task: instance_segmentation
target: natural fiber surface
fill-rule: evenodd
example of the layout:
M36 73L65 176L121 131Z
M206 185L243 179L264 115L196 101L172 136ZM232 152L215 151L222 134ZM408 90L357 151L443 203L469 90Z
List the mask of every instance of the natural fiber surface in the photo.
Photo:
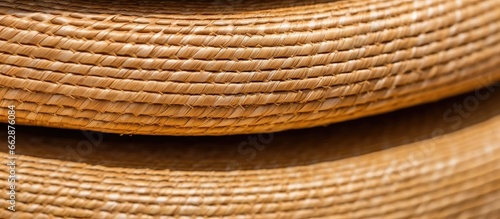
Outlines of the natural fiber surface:
M12 103L16 105L18 122L24 124L92 130L128 134L219 135L276 131L322 125L389 111L450 96L481 85L477 83L478 78L490 78L480 83L487 84L500 76L500 0L423 1L403 0L310 1L289 0L283 1L95 1L64 0L60 1L0 0L0 119L6 120L7 111L4 107ZM445 89L453 85L457 89Z
M273 135L252 135L261 146L252 157L248 150L251 144L246 135L209 137L122 136L108 134L86 138L82 132L34 127L16 127L18 139L17 146L18 155L16 170L18 176L16 213L6 210L6 201L1 201L0 218L152 218L159 215L168 218L389 218L466 218L497 219L500 212L500 86L493 87L433 104L363 119L316 128L283 132ZM7 188L7 167L0 169L0 187ZM91 149L78 146L89 139L97 139ZM0 157L8 156L2 140ZM245 153L239 153L239 145L246 142ZM0 192L0 198L7 199L7 192ZM5 132L0 132L0 139L6 139Z

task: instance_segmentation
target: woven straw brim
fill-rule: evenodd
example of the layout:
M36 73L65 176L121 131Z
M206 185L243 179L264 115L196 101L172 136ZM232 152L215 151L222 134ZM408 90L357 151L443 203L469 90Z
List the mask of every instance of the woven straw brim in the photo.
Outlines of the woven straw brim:
M16 104L18 123L22 124L92 130L125 134L174 135L219 135L266 132L317 126L389 111L454 95L491 82L500 76L500 0L375 1L371 0L343 1L193 1L93 1L34 1L28 0L12 1L0 0L0 119L5 122L7 113L6 105ZM480 77L489 79L478 84Z
M7 202L1 201L0 218L150 218L162 216L166 218L413 218L497 218L500 212L500 85L436 103L373 117L316 128L283 132L272 135L251 135L258 147L246 135L210 137L122 136L111 134L94 134L89 138L79 131L26 127L17 127L19 157L16 162L18 178L15 213L6 210ZM7 188L7 168L0 168L0 186ZM7 157L6 147L1 146L1 158ZM85 142L97 142L89 151ZM6 192L0 192L0 198L8 199ZM0 132L0 139L6 139L5 132Z

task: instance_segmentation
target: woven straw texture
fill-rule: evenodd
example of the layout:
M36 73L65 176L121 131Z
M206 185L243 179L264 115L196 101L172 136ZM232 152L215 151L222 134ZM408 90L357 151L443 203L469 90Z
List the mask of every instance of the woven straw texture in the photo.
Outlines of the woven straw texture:
M479 78L488 78L487 84L500 77L500 0L458 0L408 1L402 0L310 1L289 0L281 1L142 1L100 1L66 0L60 1L0 0L0 97L0 107L16 104L18 123L22 124L92 130L125 134L174 135L219 135L266 132L317 126L380 113L435 100L470 90ZM6 120L7 108L0 108L0 119ZM453 84L459 84L460 89L442 89Z
M85 138L80 131L58 130L36 127L18 127L18 156L16 169L18 176L16 213L6 210L6 201L1 201L0 218L151 218L161 216L165 218L369 218L448 218L452 219L463 218L497 219L500 214L500 85L440 102L373 117L304 130L295 130L277 133L273 137L261 135L266 143L253 157L238 153L238 145L249 140L245 135L204 137L180 136L121 136L114 134L105 134L99 143L87 154L78 157L68 153L67 147L76 148ZM449 121L442 115L456 106L461 104L465 117L456 112L449 115L453 120ZM0 187L7 188L7 168L0 168ZM1 146L0 157L7 157L6 147ZM7 192L0 192L0 198L7 199ZM0 139L6 139L5 132L0 132Z

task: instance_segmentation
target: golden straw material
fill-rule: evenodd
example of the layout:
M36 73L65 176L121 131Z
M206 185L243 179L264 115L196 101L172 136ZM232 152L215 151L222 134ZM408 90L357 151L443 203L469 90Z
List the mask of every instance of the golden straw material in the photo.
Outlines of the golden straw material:
M500 0L448 0L418 1L410 0L302 1L296 0L274 1L141 1L119 0L115 1L51 0L0 1L0 120L7 120L7 105L16 104L18 123L22 124L92 130L125 134L174 135L219 135L266 132L317 126L380 113L440 99L491 83L500 77Z
M33 127L18 127L16 172L19 182L16 188L16 213L6 210L7 202L1 201L0 218L161 218L271 218L434 218L470 218L497 219L500 212L500 89L499 85L440 102L377 116L311 129L287 131L273 134L200 137L164 136L125 136ZM7 168L0 168L0 186L7 188ZM0 157L8 157L6 147L1 146ZM7 199L7 192L0 192L0 198ZM5 132L0 132L0 139L6 139Z

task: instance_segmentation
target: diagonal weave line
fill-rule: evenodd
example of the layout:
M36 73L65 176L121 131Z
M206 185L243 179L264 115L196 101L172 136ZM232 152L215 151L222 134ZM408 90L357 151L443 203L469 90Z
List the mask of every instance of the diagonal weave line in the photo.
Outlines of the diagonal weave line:
M416 93L437 90L455 80L464 80L463 89L445 93L449 95L462 92L477 84L469 74L497 77L498 56L495 52L498 38L498 1L466 1L386 2L324 2L325 10L313 12L322 4L300 6L276 10L271 17L260 17L249 11L240 11L224 18L235 17L233 29L221 25L232 20L195 22L185 14L174 20L170 13L166 18L129 15L114 17L112 13L104 14L68 7L68 13L49 10L50 6L60 7L49 1L35 3L23 1L17 6L2 0L0 23L6 27L0 29L1 61L0 91L8 102L19 102L19 120L26 124L58 126L125 133L162 134L203 133L216 135L270 131L308 127L387 111L428 101L424 99L418 100ZM163 55L152 51L155 47L171 49ZM99 2L96 7L87 4L86 8L101 8L107 2ZM138 6L137 13L151 8ZM125 7L118 2L109 8ZM99 24L93 25L89 21L99 19ZM158 45L149 45L152 41L160 40ZM181 26L171 25L176 19ZM347 16L337 17L346 11ZM202 9L193 6L193 11Z

